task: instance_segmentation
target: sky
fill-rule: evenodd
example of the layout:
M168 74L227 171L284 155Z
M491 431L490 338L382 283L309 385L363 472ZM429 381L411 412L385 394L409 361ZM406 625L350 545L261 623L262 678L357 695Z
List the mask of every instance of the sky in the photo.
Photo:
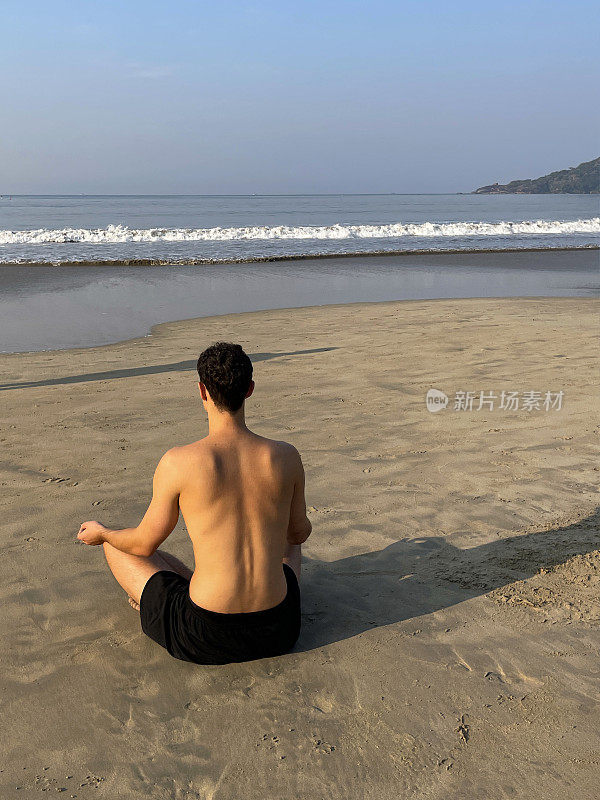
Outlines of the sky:
M501 2L449 0L294 0L255 1L151 0L0 0L0 193L177 194L380 193L461 192L497 181L538 176L600 156L600 31L597 2L578 0Z

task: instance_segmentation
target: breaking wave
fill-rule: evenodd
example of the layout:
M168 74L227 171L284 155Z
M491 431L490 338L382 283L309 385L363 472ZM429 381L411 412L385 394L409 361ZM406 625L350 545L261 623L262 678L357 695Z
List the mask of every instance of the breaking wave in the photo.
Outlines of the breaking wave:
M0 245L18 244L31 245L82 243L93 244L212 241L282 240L303 240L385 239L407 237L478 237L485 236L504 237L528 235L547 235L600 233L600 217L570 221L535 220L519 222L501 222L397 223L378 225L355 225L337 224L326 226L265 226L197 228L158 228L137 229L122 225L112 225L95 229L75 228L24 230L0 230Z

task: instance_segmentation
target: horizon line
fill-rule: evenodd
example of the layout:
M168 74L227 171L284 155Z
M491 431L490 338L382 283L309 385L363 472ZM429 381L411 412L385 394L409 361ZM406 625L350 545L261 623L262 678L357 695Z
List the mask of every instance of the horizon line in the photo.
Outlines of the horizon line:
M0 193L0 198L17 197L277 197L360 196L447 196L476 194L472 191L456 192L325 192L313 193L309 192L279 193L148 193L94 193L72 192L50 193L16 193L6 192Z

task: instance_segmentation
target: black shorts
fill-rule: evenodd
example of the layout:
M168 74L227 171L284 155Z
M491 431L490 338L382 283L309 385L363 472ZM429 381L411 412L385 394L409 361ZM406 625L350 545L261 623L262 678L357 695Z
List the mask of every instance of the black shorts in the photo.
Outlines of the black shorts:
M189 581L173 571L160 571L151 576L143 590L140 602L140 618L143 632L169 652L175 658L200 664L224 664L280 655L292 649L300 633L300 591L295 572L285 563L283 568L287 583L287 595L276 607L255 612L221 613L202 608L192 601L189 594Z

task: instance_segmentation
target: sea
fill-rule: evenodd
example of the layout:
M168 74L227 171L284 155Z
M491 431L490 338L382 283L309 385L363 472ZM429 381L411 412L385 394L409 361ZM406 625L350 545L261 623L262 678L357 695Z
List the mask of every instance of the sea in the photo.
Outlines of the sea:
M100 262L185 263L247 261L270 258L389 252L567 247L600 244L600 209L598 196L590 195L394 195L228 196L3 196L0 200L0 263L65 263L96 264Z
M600 292L600 197L589 195L432 195L203 196L1 196L0 200L0 353L94 346L148 334L154 324L181 319L269 309L342 303L472 297L549 296L598 296Z

